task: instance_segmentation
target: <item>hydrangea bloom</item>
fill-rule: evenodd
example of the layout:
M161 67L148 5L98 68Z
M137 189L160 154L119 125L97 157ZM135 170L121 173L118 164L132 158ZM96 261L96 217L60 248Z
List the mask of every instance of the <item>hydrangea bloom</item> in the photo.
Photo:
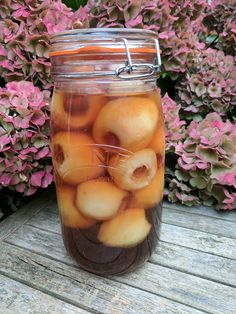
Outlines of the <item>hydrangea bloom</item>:
M199 197L198 197L195 195L194 194L191 187L186 184L182 181L180 181L176 178L172 178L172 179L169 183L169 190L167 194L168 198L169 201L174 202L179 202L185 205L190 206L197 205L201 202L199 202Z
M166 124L166 170L169 187L169 200L181 202L190 205L202 202L206 204L218 203L217 208L227 210L236 208L235 149L235 126L225 118L233 120L235 116L236 93L235 62L236 25L234 14L236 8L234 0L212 0L211 6L204 0L156 0L152 1L134 0L127 1L115 0L88 0L87 5L74 13L59 0L0 0L0 74L6 82L23 80L23 82L12 82L0 90L0 184L28 195L32 194L40 187L46 187L52 180L52 170L48 143L49 129L49 93L40 91L36 86L46 90L51 89L50 64L48 56L49 37L51 33L71 28L96 27L112 27L143 28L156 31L159 35L164 67L164 73L159 82L166 84L161 80L167 75L173 79L171 87L175 86L176 103L166 94L163 98L163 106ZM213 39L212 49L205 49L205 43ZM186 127L193 118L196 120ZM27 79L35 84L25 82ZM171 91L168 85L166 91Z
M181 104L182 110L183 108L185 112L191 119L193 115L198 114L204 115L211 111L215 111L224 116L228 112L233 109L236 104L236 68L233 56L226 55L221 51L210 49L199 51L192 66L186 74L184 78L178 82L178 94Z
M187 130L188 132L185 140L178 143L175 148L175 153L179 156L177 162L177 168L174 174L178 180L174 179L170 187L176 192L170 194L169 198L174 201L177 199L182 201L182 188L185 195L186 186L190 189L188 192L192 191L192 195L203 200L205 204L218 203L217 209L235 209L236 195L236 125L231 123L228 119L225 123L218 113L210 113L201 122L192 121Z
M231 193L226 189L224 189L224 193L225 197L222 204L221 208L218 208L224 210L229 210L236 209L236 192L231 192Z
M210 5L205 16L203 21L206 26L208 31L206 35L211 36L214 38L214 47L223 51L227 54L234 56L236 55L236 20L235 18L236 4L235 0L213 0Z
M168 95L169 94L165 94L165 95L162 99L162 104L165 121L166 131L165 130L166 144L166 150L168 151L172 149L177 143L179 141L183 138L184 134L183 124L184 126L186 121L180 120L179 114L180 106L181 105L177 105L175 101L172 100Z
M19 80L30 80L42 88L47 89L51 87L51 79L49 74L50 64L48 57L49 38L49 34L70 28L72 23L73 12L68 8L59 0L54 1L50 0L41 0L37 1L31 0L2 0L0 4L0 15L1 19L0 24L0 74L6 81Z
M40 187L46 188L53 180L49 144L49 109L50 93L47 91L41 91L30 82L24 81L7 83L5 88L0 88L0 187L8 187L26 195L31 195Z

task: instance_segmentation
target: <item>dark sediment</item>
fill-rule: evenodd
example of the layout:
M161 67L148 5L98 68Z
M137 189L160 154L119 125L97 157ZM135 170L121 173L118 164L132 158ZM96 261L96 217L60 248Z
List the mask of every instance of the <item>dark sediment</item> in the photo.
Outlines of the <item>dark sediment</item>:
M65 246L70 255L72 256L81 267L91 272L103 275L112 275L125 273L133 270L141 265L146 261L147 261L155 248L158 242L160 231L161 217L162 205L160 204L152 208L145 210L147 219L152 226L149 234L143 242L131 248L109 247L104 245L96 238L99 230L99 225L93 226L87 229L79 229L62 226L63 236Z

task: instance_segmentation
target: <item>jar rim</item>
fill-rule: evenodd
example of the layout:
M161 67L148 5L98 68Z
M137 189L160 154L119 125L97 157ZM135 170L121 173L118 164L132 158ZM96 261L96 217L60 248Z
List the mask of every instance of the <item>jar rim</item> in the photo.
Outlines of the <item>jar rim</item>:
M147 29L131 28L86 28L82 29L68 30L53 34L50 39L51 45L49 53L50 57L66 55L71 55L79 53L89 53L104 52L117 53L121 51L126 52L123 43L124 38L129 41L131 51L155 54L156 52L156 48L153 44L156 39L158 42L158 36L156 32Z
M51 43L57 42L59 41L61 42L69 40L73 40L73 35L76 42L79 38L79 36L83 37L88 35L92 36L92 35L104 37L108 37L105 35L110 35L117 36L125 34L125 35L129 35L129 34L133 36L134 34L141 35L144 37L148 36L148 37L152 36L158 38L158 37L157 33L151 30L146 29L134 28L82 28L84 29L80 29L66 30L62 32L57 32L50 36Z

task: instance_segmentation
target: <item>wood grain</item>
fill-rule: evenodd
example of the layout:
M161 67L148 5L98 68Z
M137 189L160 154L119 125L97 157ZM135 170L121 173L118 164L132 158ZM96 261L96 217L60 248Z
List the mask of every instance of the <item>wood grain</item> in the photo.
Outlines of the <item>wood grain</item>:
M45 314L52 313L75 314L85 314L90 312L87 311L64 302L56 298L41 292L21 283L7 277L0 275L0 302L1 306L0 313L9 314Z
M30 202L20 210L6 219L0 223L0 241L6 237L23 224L29 220L38 212L43 208L45 207L50 208L54 203L55 205L55 197L54 190L55 189L51 188L47 191L42 191L44 192L40 193L40 197L37 197L34 201Z
M125 276L117 276L112 278L115 280L137 288L142 287L142 289L172 300L186 304L207 312L214 313L233 313L233 309L236 308L236 298L235 300L236 289L207 280L172 269L148 263L139 270ZM25 226L7 239L8 242L54 259L71 265L75 264L66 254L60 235L29 226Z
M236 259L236 241L230 238L209 233L190 229L183 227L162 223L161 234L161 239L162 241L170 243L208 253L232 259ZM50 212L50 211L43 209L35 218L35 220L31 219L29 222L29 224L43 229L52 231L53 232L60 233L60 225L58 215Z
M236 286L236 261L196 250L184 247L174 244L161 241L155 252L153 254L150 260L151 262L165 266L188 273L200 276L204 278L208 278L215 281L233 286ZM64 249L60 232L59 220L58 216L50 213L49 211L45 212L42 211L38 216L38 220L34 221L33 218L29 223L36 227L39 226L46 231L51 231L60 234L60 236L54 236L50 233L41 232L40 230L31 229L26 226L15 235L9 238L8 241L17 245L28 248L34 251L37 247L44 252L48 252L48 246L59 254L59 258L71 264L71 261ZM25 233L29 234L27 240L25 238ZM42 246L46 246L45 250Z
M190 248L220 256L232 259L236 259L236 240L225 237L199 231L191 230L189 229L163 223L161 233L161 240L170 243Z
M235 210L229 211L216 211L213 207L205 206L192 206L190 207L182 205L169 203L169 202L166 201L162 203L164 208L168 208L183 212L212 217L223 220L233 221L236 222L236 212Z
M163 211L163 222L166 223L175 225L194 230L201 231L213 234L222 236L236 239L236 233L235 222L226 220L216 219L212 217L205 216L194 213L182 212L176 209L166 208Z
M236 304L236 211L222 213L203 206L191 208L168 203L164 203L162 230L160 243L149 262L139 269L127 275L110 277L102 277L91 274L79 268L66 252L62 240L58 210L55 200L55 192L52 187L51 191L47 191L20 211L10 217L0 224L0 287L0 300L1 304L0 313L8 314L43 313L43 304L47 303L46 313L81 313L122 314L126 313L137 314L169 314L201 313L216 314L235 314Z
M231 238L236 239L236 231L235 222L225 221L220 219L216 219L212 217L204 216L186 212L182 212L174 209L168 208L164 208L162 218L163 223L170 224L186 228L188 229L200 231L213 234ZM60 222L58 210L54 203L54 206L50 206L50 210L46 207L41 209L38 214L33 216L28 222L28 224L48 230L59 233L60 231Z
M35 215L26 223L29 225L46 230L57 233L61 233L60 220L58 211L57 207L53 206L54 207L50 207L50 209L46 208L44 208L37 213L37 215Z
M178 270L191 274L232 286L236 287L236 261L222 257L179 246L170 243L160 242L156 250L151 257L150 262L161 265Z
M104 277L99 277L77 268L60 263L48 258L12 246L6 243L2 243L0 248L1 252L0 259L0 271L3 275L7 274L16 280L19 280L25 283L31 282L32 287L42 291L54 297L60 298L62 301L100 313L135 314L141 314L145 313L156 314L173 314L177 313L188 314L199 314L204 312L195 309L144 291L112 280Z

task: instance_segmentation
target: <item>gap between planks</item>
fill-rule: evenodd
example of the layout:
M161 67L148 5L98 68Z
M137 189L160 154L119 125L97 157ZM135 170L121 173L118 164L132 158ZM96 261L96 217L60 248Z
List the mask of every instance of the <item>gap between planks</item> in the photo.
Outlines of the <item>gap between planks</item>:
M215 218L221 220L232 221L236 222L236 210L226 211L219 211L215 210L213 206L202 206L204 205L196 206L191 206L191 207L165 201L163 203L163 208L166 209L170 209L179 211L187 213L190 213L207 217L210 217Z
M51 208L51 206L48 207ZM44 207L45 209L45 204ZM53 203L52 202L52 204L53 204ZM42 208L43 210L43 207ZM40 210L40 209L39 208L39 210ZM168 267L168 266L167 265L167 267Z
M192 248L178 244L173 245L171 242L165 241L164 237L161 242L164 247L167 243L167 249L171 249L172 245L172 251L168 255L168 259L170 259L170 263L169 264L165 262L166 259L162 258L161 262L150 260L157 264L172 268L191 274L212 280L218 282L232 286L235 286L229 281L232 280L229 276L228 277L226 272L223 273L222 276L225 280L229 277L229 280L225 282L218 276L217 272L214 273L214 277L207 277L207 271L208 267L206 267L207 263L211 265L220 264L219 269L222 269L222 266L229 264L230 266L234 261L234 259L230 260L231 259L226 260L226 257L222 257L212 252L207 252L204 250L199 250L199 247ZM34 224L33 223L34 228L48 232L48 231L52 232L52 228L54 233L55 229L55 226L57 230L56 234L60 234L60 229L59 216L52 214L52 216L48 210L43 210L38 214L43 216L41 216L41 221L47 224L45 229L40 227L39 226L40 221L36 220ZM171 264L171 256L174 255L174 257L179 258L178 253L181 249L185 253L185 259L180 260L178 267L172 262ZM195 260L199 259L199 253L200 255L200 259L207 260L205 265L199 262L200 265L194 265ZM187 270L182 267L181 263L188 263L192 264L192 269L185 271ZM202 270L206 268L205 276L202 276L200 272L196 273L195 268L197 271L200 266ZM192 259L188 256L186 254L192 254ZM213 269L209 269L210 275ZM235 266L231 268L235 270ZM157 251L160 247L160 244L157 249ZM176 254L176 248L177 250L177 257ZM40 218L35 216L34 218ZM37 243L34 245L40 245ZM228 269L228 270L230 274L230 269ZM159 258L162 256L160 254ZM219 275L221 272L219 270Z
M162 223L187 229L192 230L204 232L208 234L218 235L232 239L236 239L236 222L217 220L211 217L201 216L185 213L184 214L175 210L169 209L164 209L162 217ZM31 225L44 227L45 225L53 231L60 232L60 225L59 214L55 204L49 208L44 208L36 215L31 219L27 223Z
M224 236L229 238L236 239L236 222L232 221L217 219L213 217L198 215L193 213L181 212L177 210L168 208L163 210L163 222L173 225L178 226L189 229L194 230L200 231L212 234Z
M236 285L236 277L234 285L231 282L232 278L233 277L229 276L230 271L230 265L232 270L236 269L236 260L220 256L216 254L204 252L199 250L167 242L163 239L162 239L154 252L151 257L150 262L159 264L160 265L172 268L188 273L218 282L226 284L232 286ZM28 223L27 225L42 231L53 233L62 237L60 230L56 231L46 227L44 228ZM189 269L186 271L182 265L190 264ZM205 274L203 277L199 271L199 267ZM219 269L217 272L214 266L216 264ZM212 277L212 271L214 271L214 277ZM40 243L36 243L35 246L40 245ZM44 219L44 221L48 221L48 219ZM34 233L33 229L30 233ZM50 239L50 234L47 238ZM164 252L162 251L164 246ZM229 267L226 267L227 263ZM22 238L21 236L18 238Z
M66 266L60 262L56 262L52 260L30 252L17 248L5 243L1 244L2 255L0 257L1 273L10 273L15 279L30 283L37 289L43 290L77 306L82 306L97 311L108 314L112 313L124 313L141 314L150 313L157 314L156 308L159 314L175 313L194 314L206 313L207 311L194 310L194 307L183 305L179 302L174 301L158 295L129 286L123 283L117 282L105 277L100 277L71 266Z
M11 313L24 314L28 314L32 313L37 314L60 313L67 314L85 314L92 313L85 310L64 302L56 298L38 290L36 290L29 286L7 276L0 275L0 284L1 290L0 299L1 307L0 312L6 314Z
M144 287L146 280L151 283L144 289L149 292L156 288L153 292L166 298L169 298L177 302L182 302L187 305L189 305L202 310L211 312L212 308L208 309L201 307L204 299L210 298L210 302L217 303L223 296L222 303L224 298L232 298L236 290L231 288L226 285L216 283L208 279L203 279L197 276L190 275L185 273L154 264L149 263L144 266L138 273L134 272L128 275L129 280L123 281L127 277L117 276L113 277L113 280L127 284L137 288ZM51 258L55 261L63 262L78 269L63 249L63 245L59 235L58 235L51 244L50 246L31 245L31 249L29 246L24 248L33 252L43 254L47 258ZM198 300L193 299L195 295L198 295ZM223 294L227 291L230 291L227 296ZM33 251L33 247L37 247L37 251ZM211 292L206 295L206 291L210 290ZM49 236L45 235L45 240ZM141 276L140 272L145 272ZM185 297L185 302L182 301ZM231 297L228 296L232 293ZM26 237L29 237L28 233Z
M206 252L212 254L232 259L236 259L236 240L224 236L186 228L182 226L178 226L169 224L162 222L161 240L188 248L195 249L202 252ZM27 223L28 224L37 228L40 228L47 231L55 232L61 235L59 216L47 210L43 210L39 212L40 213Z
M204 258L210 259L210 264L206 266L207 262L199 265L197 264L187 269L182 267L183 263L180 262L177 264L170 263L169 259L159 254L154 252L151 257L147 262L154 265L158 265L165 268L171 269L190 275L204 279L231 287L236 289L236 277L232 273L236 268L236 264L235 260L231 260L221 257L187 248L178 246L179 249L185 249L193 251L198 255L201 253L200 257L204 262ZM25 249L30 252L38 254L44 257L50 258L56 261L62 262L68 266L72 266L79 267L77 263L72 259L70 257L66 252L63 245L62 251L64 252L64 255L59 255L57 258L49 253L42 253L46 250L35 242L35 246L38 247L38 250L29 247L21 244L21 245L11 241L4 241L7 243L21 249ZM157 249L164 245L172 245L161 240ZM216 271L211 265L217 263L221 264ZM229 264L228 270L225 266L222 266L222 263L226 263ZM189 263L191 264L194 261L190 259ZM52 246L52 250L55 249L55 245ZM205 273L200 273L203 269ZM162 257L161 261L158 260ZM200 269L201 271L197 271Z
M228 281L222 281L222 279L216 279L213 277L207 277L207 275L203 276L199 273L193 272L196 268L193 267L193 271L185 271L181 266L180 268L181 263L179 263L179 267L174 264L169 264L163 261L157 261L157 258L152 258L157 255L159 259L161 257L157 252L161 246L173 246L173 251L185 250L185 254L182 256L186 257L191 252L190 256L195 253L195 259L200 256L202 261L207 257L208 260L213 259L208 263L211 265L215 263L217 259L224 263L228 263L233 262L234 264L228 271L236 269L236 259L223 256L217 254L211 253L181 245L168 242L163 239L161 239L156 249L152 254L151 258L148 262L166 267L171 269L172 268L181 271L185 273L194 275L205 279L209 279L213 281L231 286L236 288L236 280L234 285ZM31 227L37 230L37 229L44 232L48 232L53 234L58 235L62 238L61 233L56 231L41 227L36 226L33 224L28 224L27 222L27 226ZM19 246L13 241L6 241L5 242ZM75 265L72 263L68 263L68 265ZM221 278L225 279L226 274ZM206 267L206 263L201 266ZM176 253L174 252L174 258ZM35 253L36 251L31 250ZM18 247L23 247L22 245ZM222 266L219 268L222 269ZM173 258L173 253L172 256Z
M52 208L51 204L55 203L55 198L53 193L49 193L49 192L54 190L53 188L49 188L47 191L43 191L38 195L36 199L30 202L23 207L15 213L11 215L7 218L4 221L0 222L0 241L2 240L10 234L18 229L23 224L30 220L33 216L39 212L47 206L50 208ZM43 203L42 201L43 198Z

